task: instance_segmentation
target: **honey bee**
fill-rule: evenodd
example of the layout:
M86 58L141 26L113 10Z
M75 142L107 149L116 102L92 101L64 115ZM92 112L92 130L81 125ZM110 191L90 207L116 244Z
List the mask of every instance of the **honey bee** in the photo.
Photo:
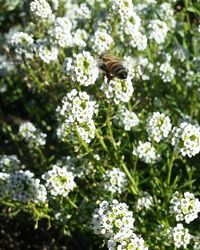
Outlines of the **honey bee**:
M126 79L128 74L127 70L120 61L119 59L112 55L108 53L104 53L99 56L100 61L99 68L103 70L106 74L107 80L108 78L108 84L110 80L111 80L115 77L121 79Z

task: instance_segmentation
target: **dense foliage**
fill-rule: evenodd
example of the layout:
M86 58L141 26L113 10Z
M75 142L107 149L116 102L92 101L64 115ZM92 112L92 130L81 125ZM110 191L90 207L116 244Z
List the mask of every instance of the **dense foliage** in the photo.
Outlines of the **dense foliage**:
M4 235L0 241L1 249L23 249L25 244L14 237L10 242L6 240L13 224L16 231L23 227L31 231L30 238L40 230L43 235L48 235L45 249L107 249L111 250L132 249L136 250L159 249L200 249L200 226L198 217L200 210L199 190L200 172L200 15L200 5L198 1L186 0L182 1L130 0L55 0L11 1L0 1L1 14L0 81L0 178L1 234ZM126 79L121 80L115 77L109 81L106 74L99 67L99 55L108 52L121 59L120 63L127 69L128 75ZM44 249L42 235L36 247L31 240L25 249ZM86 247L71 244L71 242L81 241ZM55 239L49 245L51 234Z

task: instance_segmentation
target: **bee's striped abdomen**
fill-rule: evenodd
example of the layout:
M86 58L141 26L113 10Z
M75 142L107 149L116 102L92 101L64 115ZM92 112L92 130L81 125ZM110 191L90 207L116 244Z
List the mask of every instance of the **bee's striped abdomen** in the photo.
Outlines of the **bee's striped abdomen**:
M109 61L111 62L107 62L107 67L108 71L116 77L120 78L121 79L125 79L127 76L127 71L124 66L120 63L118 62L120 61Z

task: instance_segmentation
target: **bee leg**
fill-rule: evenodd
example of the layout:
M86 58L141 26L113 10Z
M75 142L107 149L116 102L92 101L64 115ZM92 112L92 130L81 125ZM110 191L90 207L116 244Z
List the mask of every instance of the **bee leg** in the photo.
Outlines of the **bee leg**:
M108 81L107 82L109 85L109 82L115 77L110 74L108 72L106 75Z

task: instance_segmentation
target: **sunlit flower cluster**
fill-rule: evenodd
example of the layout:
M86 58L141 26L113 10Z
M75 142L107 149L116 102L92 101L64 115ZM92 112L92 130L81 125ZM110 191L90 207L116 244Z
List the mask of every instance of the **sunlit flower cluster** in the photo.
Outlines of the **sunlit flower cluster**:
M138 198L136 202L135 207L137 211L147 210L151 209L151 208L153 205L153 198L149 193L145 192L144 192L141 197Z
M158 19L154 19L156 20L151 20L149 24L150 34L149 33L149 38L155 40L157 44L165 43L164 42L165 40L169 29L166 23L165 22Z
M162 113L158 112L154 112L152 116L148 119L147 124L147 130L149 137L153 139L154 141L159 142L163 139L168 137L169 134L172 128L172 125L169 117Z
M140 159L146 163L152 163L159 159L160 155L156 152L156 150L154 146L152 146L150 142L145 142L139 141L138 144L138 146L133 149L133 154L137 156Z
M75 54L73 58L66 58L64 63L63 68L64 72L68 74L71 77L72 81L80 83L80 85L82 85L86 86L94 84L97 79L99 74L99 70L97 64L97 62L93 56L87 51L83 51L82 53L76 54Z
M134 233L132 233L129 238L120 240L121 239L115 239L115 237L114 237L109 240L108 239L107 247L108 245L108 250L123 250L121 249L128 250L148 250L148 247L147 247L143 238L138 236Z
M69 171L64 167L58 167L57 165L53 165L52 169L43 174L42 177L45 181L45 185L49 193L53 196L61 196L65 197L68 196L69 192L73 190L74 189L76 185L74 179L73 173Z
M74 45L81 47L85 47L87 43L88 37L88 33L83 29L76 29L74 33L73 34L73 39Z
M120 194L125 191L126 188L128 183L127 181L126 174L119 169L118 168L114 168L110 170L107 170L105 174L103 175L103 179L104 189L107 190L112 193L116 193Z
M190 157L194 156L200 152L200 127L195 125L193 125L187 122L182 122L178 127L174 127L172 131L172 140L171 142L174 147L175 151L179 152L180 153L184 156L186 156Z
M87 4L86 3L82 3L78 6L79 7L75 9L75 15L77 19L91 19L92 14L91 10Z
M176 216L176 221L184 221L188 224L192 221L196 219L198 216L199 211L200 213L200 202L198 198L195 198L194 194L189 192L186 192L183 194L176 191L172 197L171 201L170 202L171 206L170 207L170 213Z
M58 49L55 47L48 44L47 41L38 41L37 45L35 47L36 52L40 59L44 62L48 64L52 62L57 60L58 56Z
M133 5L132 0L110 0L111 11L115 13L119 13L120 16L122 20L126 19L132 15L133 11Z
M46 136L48 136L44 133L40 132L40 130L35 127L33 123L29 122L25 122L21 124L19 128L19 136L27 142L27 143L30 147L37 146L41 146L45 145L46 141Z
M132 128L138 125L139 123L139 119L137 115L133 112L130 111L126 108L124 107L120 109L117 114L115 118L114 119L115 123L122 127L124 127L125 132L126 131L130 131L131 129Z
M108 84L107 80L105 80L101 87L101 89L105 95L107 99L108 103L109 102L112 100L113 100L115 104L124 103L128 102L130 99L132 95L134 90L132 84L131 80L128 78L125 80L116 79L111 80Z
M62 101L62 105L57 108L58 119L62 120L57 132L58 137L64 142L68 138L73 141L77 137L77 133L82 139L88 143L94 138L95 134L95 125L93 119L93 117L98 111L96 102L91 100L89 95L85 92L79 92L75 89L74 89L64 97Z
M92 46L93 50L97 53L100 54L104 52L109 50L113 42L113 40L112 38L105 29L99 29L95 31L94 36L91 41L93 45Z
M30 10L33 14L35 16L40 19L46 19L44 20L52 18L52 12L51 8L49 4L46 0L35 0L30 3Z
M20 161L16 155L1 155L0 158L0 171L2 172L9 173L13 172L17 170L21 167L21 165Z
M190 243L191 237L191 236L188 229L186 228L184 228L183 224L179 223L178 222L177 226L172 229L173 240L174 244L177 248L183 247L185 249L189 249L187 248L189 243Z
M103 236L103 237L108 239L115 236L116 239L126 239L128 235L129 236L130 236L134 227L133 223L134 223L135 219L133 217L133 212L132 212L128 210L128 206L124 203L120 203L116 200L113 200L111 203L104 201L100 203L98 208L95 209L93 214L92 217L92 228L95 234Z
M161 64L160 67L160 75L164 83L165 82L170 82L174 79L176 71L175 70L170 64L168 61L166 62Z
M58 46L63 48L68 47L73 45L73 38L71 34L72 23L71 22L67 17L57 17L54 22L53 25L53 27L48 31L50 38L51 42L54 46Z
M162 20L166 22L170 29L171 28L175 28L176 24L176 21L174 17L174 11L171 4L166 2L165 2L161 4L159 10L159 15L162 19Z
M9 175L9 177L7 180L6 188L8 191L8 195L12 200L22 202L31 202L29 201L36 202L45 202L47 198L46 195L47 195L46 188L41 184L39 179L35 178L34 179L34 174L28 170L24 171L23 170L19 170Z
M21 57L26 57L24 58L29 59L33 58L33 51L34 45L33 47L34 42L33 38L28 33L22 32L17 32L13 34L9 42L14 49L16 54Z
M149 80L152 74L154 67L154 65L147 59L149 58L143 57L139 57L137 58L131 57L130 56L126 58L128 71L129 71L129 75L132 80L132 78L135 80Z

